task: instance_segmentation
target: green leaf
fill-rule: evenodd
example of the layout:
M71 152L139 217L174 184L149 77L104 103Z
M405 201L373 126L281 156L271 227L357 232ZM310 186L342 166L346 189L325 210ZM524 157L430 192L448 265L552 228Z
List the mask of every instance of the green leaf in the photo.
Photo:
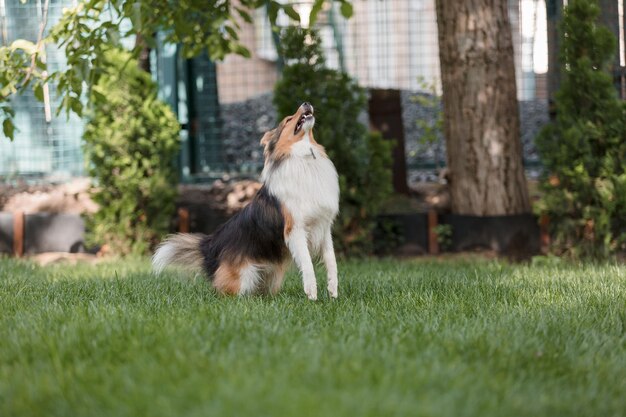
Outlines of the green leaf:
M283 8L284 12L292 19L298 22L300 22L300 17L292 5L284 5Z
M273 27L276 24L277 16L281 6L277 1L272 0L268 3L267 7L267 11L270 22Z
M233 40L238 40L239 38L237 33L233 27L227 25L223 27L228 33Z
M107 28L106 33L106 35L109 40L112 44L116 45L118 44L120 39L120 35L118 29L116 28Z
M43 101L44 99L43 89L43 85L40 83L39 83L33 88L35 98L39 101Z
M89 76L89 71L90 67L88 59L79 59L78 64L78 72L83 80L88 80Z
M59 77L57 87L57 93L59 94L63 94L63 92L67 87L67 73L59 73Z
M253 23L252 17L250 15L247 11L242 8L238 7L236 7L236 9L239 15L245 22L249 23Z
M311 9L311 11L309 17L309 24L311 27L314 26L317 20L317 17L323 6L324 2L324 0L315 0L315 1Z
M74 99L71 100L71 108L73 112L79 116L82 116L82 112L83 106L79 99L74 98Z
M344 18L348 19L353 16L353 7L351 3L347 1L343 1L340 7L341 13Z
M69 104L70 96L66 94L63 98L60 105L59 106L56 111L56 116L59 116L61 112L65 109L67 116L68 121L69 119Z
M240 44L236 44L233 49L233 53L234 52L246 58L250 58L251 56L251 52L244 46Z
M14 138L14 132L15 128L13 123L11 119L7 118L3 121L3 134L11 140L15 139Z
M13 84L9 84L0 89L0 97L6 97L15 92L15 87L14 89Z
M43 71L47 69L47 64L42 60L41 60L39 56L36 60L36 65L37 69L41 70Z
M14 109L7 105L6 106L2 106L1 108L3 112L11 116L11 117L15 116L15 112Z
M106 96L100 92L98 88L97 87L93 87L91 91L92 97L92 101L100 103L102 103L106 102Z
M144 35L144 40L148 47L152 49L156 49L157 47L157 43L155 37L151 35Z

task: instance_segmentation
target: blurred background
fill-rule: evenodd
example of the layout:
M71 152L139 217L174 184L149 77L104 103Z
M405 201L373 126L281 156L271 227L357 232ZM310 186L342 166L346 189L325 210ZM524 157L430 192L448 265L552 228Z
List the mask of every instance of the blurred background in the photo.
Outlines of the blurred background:
M281 30L292 26L316 30L327 68L348 74L364 91L367 102L359 115L359 121L394 144L391 170L393 191L374 212L378 214L420 213L420 220L399 219L401 226L376 226L380 237L390 228L403 235L401 241L415 241L410 253L428 252L427 212L434 210L438 215L450 213L450 197L447 192L446 144L443 136L442 91L438 29L435 0L376 0L351 2L349 16L342 12L345 2L325 2L313 26L308 20L316 0L290 1L272 2L290 7L299 17L299 23L290 12L262 6L249 9L250 20L236 17L238 38L250 55L229 54L214 60L206 51L189 58L180 43L172 43L166 32L156 32L142 64L156 84L159 99L168 105L180 125L180 143L175 162L179 195L176 199L177 213L167 229L208 232L247 202L258 188L256 181L263 166L263 154L258 142L263 133L275 126L279 116L273 91L289 64L281 53ZM27 198L15 200L17 193L50 192L61 185L63 195L81 195L74 200L87 201L89 180L77 180L90 176L83 140L87 121L72 112L57 114L57 108L64 105L52 78L43 100L36 98L36 92L28 90L12 98L15 129L14 140L0 140L0 209L7 211L67 211L85 213L97 210L86 203L75 209L63 209L67 203L29 203ZM559 63L560 26L567 4L559 0L506 0L513 50L523 164L531 198L538 199L537 183L546 173L534 140L555 115L555 97L562 69ZM0 0L0 31L4 47L19 39L37 40L42 26L48 34L66 9L76 7L76 0ZM626 97L623 0L603 0L599 2L599 20L612 34L616 41L609 73L619 98ZM44 44L48 73L68 70L64 49L52 42ZM129 49L137 48L137 40L128 36L120 41ZM425 225L414 233L405 232L419 222ZM318 122L324 124L324 108L319 108ZM453 231L440 228L440 237ZM209 212L217 207L219 213Z
M266 9L254 10L252 24L243 24L240 37L252 54L251 59L232 55L220 62L213 62L206 56L184 60L176 45L161 44L150 52L152 76L158 82L160 97L174 109L183 128L180 171L184 182L210 181L226 174L232 176L257 174L263 165L258 141L264 132L274 126L277 116L271 101L274 84L280 77L281 63L276 51L277 37L273 36ZM354 1L354 15L349 19L343 18L335 6L321 14L316 25L322 38L328 66L346 71L368 89L394 89L400 93L401 107L397 109L404 130L409 183L437 179L437 169L445 166L445 149L443 141L423 145L418 120L436 118L436 110L415 99L417 95L439 95L441 91L435 0L389 0L385 1ZM16 99L16 141L0 141L0 175L59 181L84 174L84 161L81 150L82 123L78 117L61 115L46 121L43 104L27 93ZM556 16L548 16L545 0L509 0L509 9L515 53L515 65L525 163L532 176L539 161L532 141L539 130L548 120L548 26ZM9 44L16 39L36 39L42 17L42 1L1 0L0 5L0 20L3 44ZM74 2L52 0L49 7L49 28L60 18L63 8L72 6ZM53 69L65 66L64 55L52 45L47 45L47 62ZM292 2L301 16L308 16L313 0ZM285 13L280 13L277 24L283 26L294 24ZM621 76L622 61L615 78ZM615 22L623 22L620 8L620 18L615 17ZM55 103L54 90L50 101Z

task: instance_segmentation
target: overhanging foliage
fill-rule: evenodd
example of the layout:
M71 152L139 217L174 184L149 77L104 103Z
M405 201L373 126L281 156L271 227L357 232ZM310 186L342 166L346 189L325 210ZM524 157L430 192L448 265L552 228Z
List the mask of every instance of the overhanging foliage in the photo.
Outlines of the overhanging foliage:
M10 97L32 87L38 100L43 101L43 83L53 82L61 99L57 112L66 111L82 116L83 104L95 100L104 100L103 96L90 91L103 75L112 70L104 57L107 52L120 47L122 39L139 35L147 45L153 48L156 44L155 37L158 32L164 35L165 41L181 45L183 55L189 59L206 51L211 59L219 60L232 53L248 57L250 53L240 40L238 33L243 22L252 22L250 11L263 7L267 9L270 22L274 25L281 10L294 20L299 21L300 17L290 3L284 4L276 0L181 0L174 3L166 0L89 0L79 2L75 7L65 10L61 19L51 30L47 38L42 37L47 22L45 18L41 22L40 36L36 43L19 40L8 46L0 46L0 116L2 120L4 135L12 140L14 135L13 112L10 101ZM47 74L44 52L45 44L53 44L64 49L67 67L63 70ZM315 0L309 19L313 25L319 13L328 4L334 1L341 5L340 10L344 17L352 16L352 6L348 0ZM143 45L137 45L131 52L132 58L137 58ZM44 3L45 17L49 2Z

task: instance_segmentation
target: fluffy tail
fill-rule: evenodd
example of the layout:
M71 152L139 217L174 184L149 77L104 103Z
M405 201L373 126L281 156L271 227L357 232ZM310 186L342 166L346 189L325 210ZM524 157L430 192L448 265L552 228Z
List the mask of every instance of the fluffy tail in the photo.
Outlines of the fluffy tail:
M203 239L208 237L201 234L176 234L168 237L159 245L152 258L152 266L156 274L160 274L167 265L175 264L194 270L201 271L203 266L204 259L201 250L200 245Z

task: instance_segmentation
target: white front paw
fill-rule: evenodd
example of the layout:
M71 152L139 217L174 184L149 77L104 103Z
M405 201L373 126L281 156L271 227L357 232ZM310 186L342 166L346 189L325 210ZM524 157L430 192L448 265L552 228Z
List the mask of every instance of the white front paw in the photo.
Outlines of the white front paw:
M312 283L305 283L304 285L304 289L306 296L307 294L308 299L313 301L317 300L317 286L315 282L310 282Z
M328 283L328 291L331 298L337 298L338 296L338 288L337 282L332 282L332 281Z

